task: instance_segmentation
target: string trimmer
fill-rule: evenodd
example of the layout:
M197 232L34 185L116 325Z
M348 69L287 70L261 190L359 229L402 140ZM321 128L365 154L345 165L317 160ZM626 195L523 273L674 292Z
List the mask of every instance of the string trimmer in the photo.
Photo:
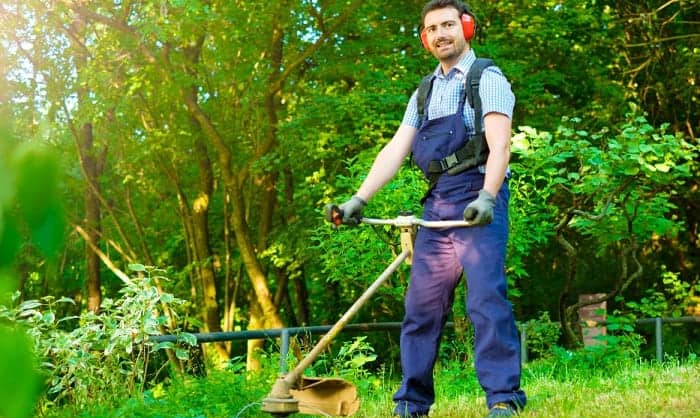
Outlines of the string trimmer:
M401 243L402 251L393 261L365 291L292 371L278 378L273 385L269 394L262 400L262 411L282 418L298 412L313 415L338 416L350 416L358 410L360 404L356 388L352 383L340 378L304 377L304 372L328 346L347 324L350 320L397 268L404 262L410 263L413 250L413 240L417 226L435 228L465 227L473 224L466 221L427 221L417 218L409 213L390 219L362 218L361 223L373 225L391 225L399 227L401 231ZM339 226L343 214L339 208L335 207L332 210L334 223Z

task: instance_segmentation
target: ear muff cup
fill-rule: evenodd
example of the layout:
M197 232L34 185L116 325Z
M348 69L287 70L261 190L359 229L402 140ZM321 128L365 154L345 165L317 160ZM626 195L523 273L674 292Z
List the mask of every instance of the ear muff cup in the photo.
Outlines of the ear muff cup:
M471 14L463 13L461 16L461 23L464 37L466 41L471 41L475 34L475 23L474 18Z
M460 18L464 39L467 41L471 41L473 39L475 32L475 22L473 16L467 13L463 13ZM427 37L425 30L421 30L420 36L421 42L424 48L429 51L430 50Z

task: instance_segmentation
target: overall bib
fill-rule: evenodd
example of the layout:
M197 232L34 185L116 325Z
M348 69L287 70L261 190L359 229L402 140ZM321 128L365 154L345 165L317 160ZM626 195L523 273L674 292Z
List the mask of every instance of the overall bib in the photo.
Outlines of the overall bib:
M467 283L467 312L474 327L474 359L477 376L485 392L489 408L497 402L511 402L524 407L526 399L519 386L521 369L519 340L510 303L507 299L507 283L504 268L505 255L508 236L508 211L509 189L505 181L497 196L493 222L485 226L441 229L420 228L416 236L410 282L405 299L405 313L400 338L403 379L400 387L393 399L396 403L395 413L401 416L427 415L434 401L433 368L436 361L442 329L452 308L456 287L464 272ZM422 218L429 220L451 220L462 219L465 206L476 198L484 183L484 176L476 167L455 175L443 174L425 200ZM443 158L460 148L468 136L463 117L465 102L463 97L455 114L431 120L424 116L413 144L413 153L416 164L427 174L429 161Z

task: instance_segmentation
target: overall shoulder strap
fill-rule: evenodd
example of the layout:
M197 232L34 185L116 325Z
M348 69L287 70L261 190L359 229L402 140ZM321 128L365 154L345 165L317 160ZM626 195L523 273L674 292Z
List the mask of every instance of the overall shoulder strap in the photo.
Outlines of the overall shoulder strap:
M479 88L480 80L483 70L488 67L494 65L493 60L486 58L477 58L470 68L465 81L465 94L469 104L474 109L475 115L475 134L478 135L483 131L482 124L482 103L479 94Z
M416 97L417 101L417 106L419 118L422 121L424 115L427 98L432 86L432 82L434 78L434 74L431 73L423 78L418 88Z

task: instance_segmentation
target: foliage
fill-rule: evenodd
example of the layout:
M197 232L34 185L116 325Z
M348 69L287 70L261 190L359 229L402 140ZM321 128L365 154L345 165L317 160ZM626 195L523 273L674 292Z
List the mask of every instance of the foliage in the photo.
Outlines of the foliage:
M3 315L10 301L7 295L17 288L17 279L12 270L17 255L21 252L38 253L46 264L54 264L62 244L65 224L59 193L59 183L57 177L59 163L49 150L32 143L18 143L6 130L5 120L0 119L0 170L3 174L0 179L0 416L11 418L31 417L41 390L41 377L37 370L37 359L32 350L32 342L27 336L23 327L15 325Z
M373 226L361 225L356 228L342 227L335 229L326 223L314 229L312 239L316 244L314 248L318 253L320 279L323 283L334 284L340 287L346 296L344 303L335 305L344 311L388 266L401 251L398 228L389 226ZM417 203L426 185L424 180L415 169L407 164L402 169L395 179L385 186L383 190L373 198L364 211L366 216L377 218L393 218L406 210L420 216L420 208ZM397 314L392 307L401 302L408 279L408 265L401 265L395 277L389 280L360 312L357 321ZM377 148L361 153L357 158L346 161L350 176L338 176L331 187L338 190L354 190L373 161ZM339 194L337 204L351 196L346 194ZM330 199L323 202L331 203Z
M665 216L675 207L671 198L678 194L678 187L692 175L692 168L698 147L685 141L682 136L666 132L666 126L656 129L649 125L644 117L630 114L626 122L617 129L605 129L593 134L577 128L580 119L565 120L554 135L542 135L527 129L515 139L515 148L522 158L517 165L530 176L531 187L538 188L541 196L552 198L562 192L569 195L570 206L563 202L554 215L576 210L570 225L584 236L593 236L601 243L600 250L632 235L643 237L675 233L679 226ZM593 215L602 215L604 222L599 222ZM632 230L628 230L628 222L633 222Z
M633 313L641 317L653 318L662 317L679 317L685 315L692 303L692 297L694 290L690 284L681 280L678 273L667 271L662 271L661 282L654 284L654 287L645 290L644 295L639 301L629 301L625 302L625 306Z
M523 328L527 331L527 346L528 354L534 354L533 358L545 358L551 356L561 336L561 325L551 321L548 311L543 311L538 318L528 320L523 324Z
M599 344L588 346L576 352L571 351L558 346L553 349L554 357L559 363L562 371L567 373L574 370L594 370L599 372L610 369L612 367L619 367L621 361L628 362L630 358L635 358L635 351L638 347L638 342L634 340L628 340L616 337L606 336L605 341L613 342L610 344Z
M348 198L358 186L378 149L390 139L419 80L437 64L418 43L419 13L424 1L305 1L264 4L257 2L58 2L48 7L40 0L20 2L0 2L1 111L7 112L20 139L0 148L0 266L19 271L8 287L21 290L22 298L40 300L49 295L75 295L77 314L88 297L85 242L74 234L65 235L64 210L70 223L83 226L92 187L100 190L99 219L92 227L99 248L122 270L131 262L168 267L167 291L188 300L199 325L232 327L253 324L259 303L268 296L287 324L333 322L399 251L397 232L389 228L330 229L319 214L323 205ZM494 58L511 82L517 99L511 185L511 231L508 253L509 289L519 318L534 318L543 310L562 313L580 293L621 291L633 310L676 314L686 302L670 299L687 293L692 301L697 265L698 186L697 141L698 65L697 2L619 1L474 1L470 3L478 18L476 54ZM421 212L417 202L426 185L419 173L408 165L366 208L368 216L395 216L400 209ZM403 266L358 315L357 321L399 320L409 267ZM114 299L123 285L103 266L100 296ZM658 285L665 270L678 275L673 289ZM103 169L93 179L84 171L86 158ZM390 341L372 342L378 353L397 349ZM50 143L50 151L37 150L29 143ZM205 270L211 271L211 283L201 280ZM574 244L574 256L560 243Z
M616 14L616 9L600 2L570 0L533 2L522 0L505 2L470 1L480 20L481 30L475 49L495 58L511 81L517 100L515 117L516 125L526 125L549 131L554 130L562 117L580 115L588 130L616 123L623 116L618 110L624 106L625 92L621 76L624 66L619 56L625 42L624 26Z
M606 334L596 336L596 339L602 344L595 344L585 348L593 353L592 358L595 362L598 355L613 357L619 357L638 358L640 354L640 347L644 343L644 339L635 328L635 322L636 318L632 315L626 315L616 311L613 314L606 317Z
M0 328L0 373L0 391L3 401L0 405L0 416L10 418L31 417L41 390L41 376L36 371L37 360L30 349L31 343L23 329L2 324Z
M651 413L657 416L668 416L668 405L675 405L674 412L681 416L692 416L700 405L696 381L700 366L696 356L685 360L671 359L664 363L646 362L633 358L619 358L613 363L592 367L590 362L576 358L588 354L580 352L569 352L567 363L556 357L539 360L526 364L523 369L523 387L527 392L529 401L522 417L558 416L594 418L625 415L640 416ZM269 372L277 369L271 358L260 373L252 374L229 370L213 370L206 378L176 377L172 381L125 400L114 410L95 403L82 411L57 409L48 412L46 417L121 417L125 416L146 417L172 416L187 417L216 416L261 417L260 402L269 392L274 376ZM435 373L436 401L430 415L439 418L451 418L483 415L486 410L483 393L472 368L461 362L439 364ZM360 416L373 417L389 417L393 406L392 396L400 382L397 376L389 370L382 370L380 374L369 377L375 384L357 387L361 403ZM574 367L578 363L585 367Z
M532 243L543 241L552 232L563 250L559 257L566 280L561 286L566 298L575 289L590 289L599 286L613 293L624 291L633 280L642 280L643 267L639 260L641 255L658 241L672 239L684 228L674 215L675 200L684 184L692 179L696 167L697 145L688 142L679 134L668 133L665 126L654 128L641 116L631 113L622 125L592 133L580 128L580 119L565 120L555 133L545 133L529 128L521 128L521 133L514 137L514 151L516 155L513 168L524 191L514 194L519 200L514 205L523 216L517 216L513 227L515 260L519 261L532 250ZM600 277L601 273L609 275L599 284L582 278L589 276ZM565 321L576 321L576 317L568 312ZM570 327L565 326L566 336L571 337ZM526 248L524 254L517 254L519 248Z
M374 349L367 341L367 336L354 337L351 341L344 341L340 348L335 352L322 354L307 372L315 376L335 376L348 379L357 382L367 379L371 376L366 366L377 359Z
M162 378L160 370L152 370L154 365L161 368L167 365L157 361L155 354L164 349L174 349L177 358L184 360L189 356L184 346L197 344L194 337L185 333L181 333L180 344L164 343L156 344L149 340L149 336L161 334L167 325L167 317L161 313L163 305L173 310L184 302L168 294L159 294L153 283L153 277L160 273L157 269L134 266L136 270L146 272L146 277L135 278L120 291L121 295L118 299L104 299L99 315L88 311L77 317L73 316L58 318L56 314L62 304L76 304L72 299L47 296L41 300L28 300L18 304L14 309L0 307L0 318L25 327L33 343L36 354L41 360L43 372L46 376L46 392L40 406L43 411L55 405L71 405L79 409L96 401L108 403L113 400L133 395ZM17 301L20 293L16 293L12 301Z
M254 417L260 414L260 400L268 393L273 377L262 373L236 373L229 370L212 369L205 379L184 375L179 375L166 382L161 382L142 393L135 393L130 397L121 399L113 405L107 407L103 404L94 403L81 408L58 408L47 412L46 417L156 417L160 416L201 417L227 416L242 417ZM264 370L274 370L274 365L266 362Z

